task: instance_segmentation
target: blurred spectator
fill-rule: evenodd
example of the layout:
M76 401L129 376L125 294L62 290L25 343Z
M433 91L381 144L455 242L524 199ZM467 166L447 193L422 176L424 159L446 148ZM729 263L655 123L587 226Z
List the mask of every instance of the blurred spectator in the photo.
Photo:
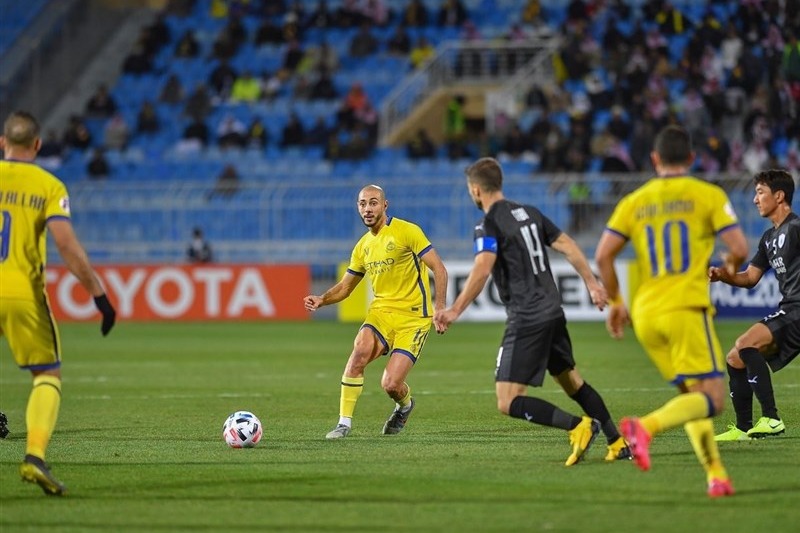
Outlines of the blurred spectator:
M264 149L267 145L269 140L269 132L266 128L261 118L257 116L254 116L248 128L246 138L246 142L248 147Z
M697 89L693 87L689 87L684 93L681 98L678 105L683 126L694 139L702 138L704 133L711 127L711 118L706 108L706 105L701 95Z
M436 149L433 142L429 136L426 129L420 128L412 138L406 143L406 153L409 158L413 160L434 158L436 154Z
M352 129L356 121L356 115L361 112L370 104L366 93L363 88L362 84L357 82L352 85L344 99L340 108L337 113L337 123L347 129Z
M502 143L500 155L510 157L513 159L517 159L523 156L524 153L529 150L531 144L528 138L522 131L518 124L514 124Z
M257 47L265 45L281 45L284 41L284 34L282 29L269 18L264 18L259 26L256 30L254 39L254 43Z
M219 59L229 59L236 55L240 47L247 39L247 31L243 24L239 15L231 14L226 24L217 36L212 47L212 57Z
M670 2L664 1L661 8L656 14L654 19L663 34L668 35L681 34L694 28L692 22L687 18L676 8Z
M98 147L93 150L92 155L88 163L86 168L89 178L94 179L104 179L109 177L110 173L110 166L106 158L102 149Z
M313 86L306 75L299 75L295 77L291 93L293 99L300 100L304 100L312 98L312 92Z
M314 10L309 16L306 26L310 28L322 29L326 29L333 25L333 15L330 11L326 0L319 0Z
M130 129L124 117L121 113L115 113L106 123L104 127L104 137L103 144L106 149L117 150L124 150L127 146L130 134Z
M425 27L428 23L428 12L422 0L410 0L406 6L402 13L402 22L407 27Z
M123 60L122 71L127 74L138 75L150 72L152 71L152 60L145 50L144 46L141 44L136 44L130 54Z
M155 108L151 102L146 100L142 104L137 116L137 121L136 132L140 134L148 134L157 133L160 128L159 120Z
M577 233L589 228L589 216L591 204L591 190L588 184L581 178L577 180L570 183L568 190L568 202L570 215L569 230L570 233Z
M35 160L44 167L50 169L55 169L60 167L63 161L65 150L65 146L58 138L57 132L50 128L45 135L40 149Z
M236 70L232 67L227 60L221 60L215 68L210 73L208 81L208 85L216 95L223 99L227 99L238 75Z
M371 32L371 27L369 22L363 22L360 26L357 32L350 42L349 51L350 56L357 58L362 58L370 55L376 52L379 44L377 39Z
M194 34L194 29L187 29L180 38L175 47L175 57L180 58L193 58L198 56L199 52L199 44Z
M725 36L721 43L721 59L723 67L729 72L738 64L743 48L743 42L734 23L730 21L727 26Z
M289 42L284 55L283 63L282 67L291 73L294 73L303 58L304 53L299 42L295 38Z
M218 176L214 188L208 193L208 198L220 197L224 199L229 198L239 191L240 183L240 177L237 168L231 164L226 165Z
M318 47L312 47L307 54L310 60L310 67L313 71L318 72L324 69L327 73L335 73L339 68L339 57L335 48L331 47L328 43L323 41Z
M232 87L230 97L231 102L235 102L255 103L261 96L261 86L259 80L253 77L249 71L244 70L241 75L237 78Z
M608 131L618 139L624 141L628 139L631 132L631 125L625 117L624 111L622 107L617 105L611 107L611 116L608 124L607 125Z
M409 55L411 48L411 43L409 35L404 24L402 23L395 26L395 28L387 43L387 50L389 54L405 57Z
M325 118L321 116L318 116L315 121L305 134L304 144L311 146L326 146L330 133Z
M460 0L442 0L442 2L438 13L437 22L439 27L450 27L459 28L463 25L467 18L467 12Z
M466 117L464 109L466 101L465 97L459 94L452 97L448 103L445 111L444 124L444 136L447 148L448 156L452 159L457 159L463 157L466 151Z
M335 23L337 27L344 28L353 28L359 26L363 21L363 15L358 4L358 0L343 0L343 1L337 10L335 16Z
M270 101L277 97L283 89L286 82L291 76L285 69L279 69L272 74L265 72L261 79L261 88L262 98L267 101Z
M188 97L184 111L184 115L197 120L201 120L208 116L211 111L211 100L206 85L201 82L199 82L192 93Z
M748 145L743 154L742 161L744 168L749 174L754 174L766 169L767 168L767 164L770 160L770 155L764 142L760 140L755 140Z
M192 236L187 251L187 258L190 263L208 263L212 261L213 257L212 250L209 242L204 237L202 229L198 227L195 227L192 232Z
M216 132L218 146L223 149L230 148L242 148L246 145L247 139L247 130L245 124L230 114L226 114L218 126Z
M184 92L183 87L178 77L174 74L170 74L163 87L159 96L159 101L169 104L176 104L182 102L184 98Z
M540 0L527 0L522 9L521 19L523 23L530 25L537 24L541 19L542 12Z
M335 85L331 77L327 71L320 71L317 79L311 88L310 97L312 99L330 100L338 98L338 92L335 87Z
M92 141L92 137L82 118L77 115L70 116L69 123L64 133L63 141L67 148L74 148L83 150L90 146Z
M800 44L796 32L788 32L787 42L784 48L781 63L781 69L784 79L791 84L796 84L800 83ZM794 97L796 101L800 102L800 87L794 90Z
M295 112L291 112L289 118L282 131L281 144L282 147L298 146L304 144L305 134L303 126L298 116Z
M296 2L294 9L286 13L281 30L283 42L290 42L293 40L302 40L301 13L301 5Z
M171 33L169 27L166 22L166 13L163 11L157 14L156 18L152 24L146 28L149 35L156 48L160 49L171 41Z
M101 84L87 102L86 107L86 113L88 117L105 118L111 117L117 109L117 105L114 99L110 94L106 85L105 84Z
M196 141L200 147L208 145L209 135L208 127L204 120L199 118L193 118L192 122L189 123L184 130L183 135L183 139L191 141Z
M387 25L389 21L389 10L384 0L364 0L361 8L364 19L379 27L383 27Z
M420 36L412 49L410 55L410 60L412 68L416 69L423 65L427 61L435 55L435 49L427 39L426 37Z
M637 170L624 142L614 139L614 142L608 148L603 158L601 165L601 171L610 173L625 172L630 172Z

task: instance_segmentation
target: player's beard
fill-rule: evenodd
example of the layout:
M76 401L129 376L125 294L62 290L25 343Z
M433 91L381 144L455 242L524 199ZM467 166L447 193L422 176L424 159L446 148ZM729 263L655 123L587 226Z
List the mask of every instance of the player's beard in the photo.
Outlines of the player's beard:
M371 228L378 224L382 219L382 215L377 215L373 214L372 217L372 222L368 223L366 219L366 216L362 216L362 221L366 227Z

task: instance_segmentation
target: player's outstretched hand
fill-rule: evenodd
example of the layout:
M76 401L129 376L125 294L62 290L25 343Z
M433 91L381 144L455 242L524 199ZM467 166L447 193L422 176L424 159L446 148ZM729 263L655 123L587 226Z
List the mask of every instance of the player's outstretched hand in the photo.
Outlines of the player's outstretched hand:
M434 312L433 321L434 326L438 334L444 334L447 330L452 320L450 321L443 319L444 314L448 311L445 310L438 310Z
M321 306L322 302L322 297L314 295L309 295L303 298L305 310L313 312L317 310Z
M708 270L708 275L709 281L713 282L720 281L724 281L726 277L727 271L725 268L711 266Z
M116 316L116 312L105 294L103 294L94 298L95 305L102 315L101 332L103 336L107 335L115 324Z
M617 339L622 339L624 335L624 327L630 324L630 318L627 309L624 304L616 304L609 307L608 313L606 319L606 328L612 338Z

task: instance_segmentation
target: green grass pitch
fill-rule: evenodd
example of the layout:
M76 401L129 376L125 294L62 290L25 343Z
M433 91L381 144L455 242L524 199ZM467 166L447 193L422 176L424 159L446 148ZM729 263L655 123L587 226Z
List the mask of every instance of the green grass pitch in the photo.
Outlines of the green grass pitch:
M432 335L409 381L418 405L403 434L383 437L379 432L393 405L378 386L385 359L370 365L351 436L342 441L324 441L338 417L339 379L358 325L318 321L309 323L170 324L120 324L107 339L100 338L97 324L65 324L61 327L64 350L64 394L60 419L46 458L71 492L66 498L46 498L39 488L19 481L17 470L25 444L24 411L30 384L29 374L16 369L4 340L0 342L0 409L8 413L12 434L0 444L0 532L23 531L398 531L712 532L797 531L800 515L800 362L773 376L778 404L788 429L786 435L761 441L721 444L722 454L738 492L734 497L711 501L705 494L704 475L682 430L661 434L652 445L653 470L642 474L630 462L604 463L605 440L600 436L584 462L569 469L562 465L570 451L565 433L502 416L495 409L493 370L502 324L456 323L445 336ZM623 342L609 340L602 324L570 324L579 370L604 396L614 418L644 414L675 394L658 376L629 331ZM265 424L265 437L256 449L234 450L225 446L220 430L228 413L241 409L254 411ZM549 380L536 393L575 413L578 408ZM718 322L718 331L726 350L749 322ZM730 410L715 421L718 432L734 419Z

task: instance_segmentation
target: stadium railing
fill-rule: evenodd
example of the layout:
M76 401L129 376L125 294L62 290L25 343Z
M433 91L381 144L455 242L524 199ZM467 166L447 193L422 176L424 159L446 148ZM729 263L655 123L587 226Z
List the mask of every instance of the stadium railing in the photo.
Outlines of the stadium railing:
M212 244L217 260L227 262L308 263L315 265L331 265L347 260L350 249L365 230L356 210L356 196L361 187L369 183L380 183L386 190L390 215L416 222L423 228L442 256L451 259L470 259L473 226L482 216L469 199L462 176L427 177L423 174L410 174L415 177L385 178L377 175L366 178L287 180L271 182L244 181L229 195L214 192L214 183L206 181L83 182L70 185L73 219L77 232L94 261L136 263L182 261L193 227L200 226ZM506 176L504 188L508 197L535 205L564 230L573 231L569 193L571 183L581 180L589 185L592 194L581 208L584 218L574 235L588 253L592 252L610 212L620 197L648 179L650 174L567 174L552 178L539 174L512 173ZM750 176L727 175L714 178L728 193L749 237L758 238L766 226L752 205L752 185ZM51 260L58 261L52 245Z

